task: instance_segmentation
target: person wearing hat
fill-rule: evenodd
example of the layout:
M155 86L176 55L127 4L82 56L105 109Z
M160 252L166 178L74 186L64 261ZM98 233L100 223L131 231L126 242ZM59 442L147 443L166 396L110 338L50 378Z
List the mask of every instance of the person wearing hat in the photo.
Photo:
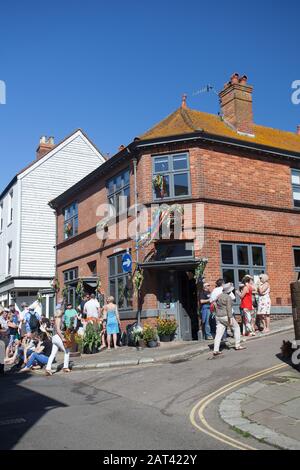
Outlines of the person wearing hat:
M239 351L246 348L240 345L240 330L239 326L237 322L233 316L233 303L232 299L230 295L234 290L234 286L232 283L228 283L223 286L223 291L221 295L217 298L216 303L216 308L215 313L217 325L216 334L214 342L214 357L222 354L219 349L222 337L227 327L233 328L235 343L235 350Z
M259 276L260 282L258 288L258 295L259 295L257 315L262 320L263 324L263 333L266 333L270 331L270 318L271 306L270 291L269 276L266 274L262 274Z

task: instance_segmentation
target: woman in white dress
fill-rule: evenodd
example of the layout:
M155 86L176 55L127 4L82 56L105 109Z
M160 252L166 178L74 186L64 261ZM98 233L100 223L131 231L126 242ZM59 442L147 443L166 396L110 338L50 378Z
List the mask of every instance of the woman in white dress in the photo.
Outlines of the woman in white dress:
M263 323L263 333L266 333L270 331L270 314L271 308L270 289L269 278L267 274L261 274L260 277L260 283L258 287L258 293L259 297L258 302L258 307L257 314Z

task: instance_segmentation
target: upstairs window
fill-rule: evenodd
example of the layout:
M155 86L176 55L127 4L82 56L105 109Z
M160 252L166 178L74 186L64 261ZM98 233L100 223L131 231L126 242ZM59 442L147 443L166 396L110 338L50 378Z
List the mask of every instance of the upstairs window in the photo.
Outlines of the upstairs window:
M300 207L300 170L292 170L292 183L293 197L294 207Z
M127 211L130 204L130 174L129 169L120 173L107 181L107 185L108 199L109 203L114 207L117 215L123 212ZM124 200L119 198L120 196L124 197Z
M159 199L166 198L173 199L191 196L190 172L188 153L182 153L180 154L171 154L153 157L153 173L152 178L154 199Z
M78 277L78 269L77 267L66 271L65 270L63 274L64 276L64 284L69 283L77 279Z
M74 236L78 234L78 203L76 202L64 209L64 238L67 239Z
M12 190L9 194L8 201L8 226L13 220L13 192Z
M10 242L7 246L7 275L9 276L11 275L12 267L12 242Z

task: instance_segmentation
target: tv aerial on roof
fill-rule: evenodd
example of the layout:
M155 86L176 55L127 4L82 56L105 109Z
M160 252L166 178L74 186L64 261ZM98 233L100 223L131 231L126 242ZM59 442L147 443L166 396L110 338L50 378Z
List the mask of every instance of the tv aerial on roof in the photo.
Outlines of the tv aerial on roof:
M216 91L214 86L209 84L206 85L206 86L198 90L193 93L193 96L199 95L199 94L207 92L208 93L212 91L213 92L217 95L219 94Z

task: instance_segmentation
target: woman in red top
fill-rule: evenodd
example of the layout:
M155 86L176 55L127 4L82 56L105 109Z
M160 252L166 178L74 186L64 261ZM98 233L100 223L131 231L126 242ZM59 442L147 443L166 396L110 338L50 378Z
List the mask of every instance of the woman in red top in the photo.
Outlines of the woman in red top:
M252 277L247 275L243 278L242 282L244 286L240 295L241 301L240 307L242 312L242 317L244 328L244 335L255 336L254 319L254 311L252 299L252 295L254 288L252 284Z

